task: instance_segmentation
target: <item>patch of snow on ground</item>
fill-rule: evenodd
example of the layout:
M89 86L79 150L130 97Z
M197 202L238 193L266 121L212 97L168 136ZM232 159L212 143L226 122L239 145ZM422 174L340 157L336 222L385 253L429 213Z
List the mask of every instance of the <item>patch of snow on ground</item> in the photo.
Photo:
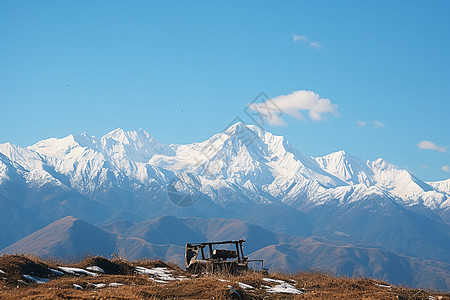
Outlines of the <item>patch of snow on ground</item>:
M376 284L377 286L385 288L391 288L391 286L389 285L380 284Z
M102 288L106 286L106 284L102 283L97 284L89 283L94 286L94 288L98 289L96 288Z
M57 267L61 270L66 273L76 275L83 275L94 276L98 276L98 274L91 272L88 271L80 268L64 267Z
M140 274L150 275L154 277L149 279L151 279L157 282L164 281L171 281L179 279L179 280L183 280L184 279L174 278L171 272L171 271L164 267L158 267L149 269L144 267L137 266L136 268L136 272Z
M103 269L97 266L89 266L85 268L87 269L87 270L100 273L105 273Z
M73 287L78 290L83 290L83 289L80 285L76 284L73 284Z
M29 275L23 275L24 278L31 281L36 283L43 284L49 281L49 279L47 278L42 278L36 277Z
M57 275L64 275L64 273L58 270L53 269L49 269L51 272Z
M107 286L112 287L118 287L124 285L120 283L111 282L113 283L111 283Z
M274 283L279 283L273 287L268 286L264 286L269 293L279 293L298 294L304 294L304 292L294 287L293 285L289 284L282 280L278 280L269 278L263 278L264 281Z
M152 277L149 278L149 279L155 282L160 283L165 283L163 284L167 283L167 281L156 279Z
M22 280L18 280L17 279L18 283L21 283L27 285L29 284Z
M0 274L7 274L2 270L0 270Z
M304 294L304 292L285 282L280 284L273 286L275 287L267 288L267 292L272 293L279 293L298 294Z
M217 280L221 282L229 282L229 280L222 279L218 278Z
M245 290L250 289L254 289L254 287L250 285L244 283L238 282L239 287Z
M263 280L267 282L278 283L284 283L286 282L282 280L278 280L269 278L263 278Z

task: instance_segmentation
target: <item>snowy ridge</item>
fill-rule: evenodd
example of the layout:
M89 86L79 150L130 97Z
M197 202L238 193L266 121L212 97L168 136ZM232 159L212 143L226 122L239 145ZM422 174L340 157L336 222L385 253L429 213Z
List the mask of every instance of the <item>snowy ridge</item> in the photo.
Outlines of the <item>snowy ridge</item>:
M431 208L435 209L441 206L448 198L440 191L429 184L422 181L409 172L385 161L381 157L373 162L367 161L365 162L342 151L339 151L323 157L314 158L323 169L341 179L351 185L362 185L368 188L375 187L387 193L387 196L391 196L398 199L402 204L411 205L423 204Z
M367 186L370 186L374 184L374 173L369 164L356 157L351 156L343 151L338 151L322 157L314 158L317 162L323 169L339 178L349 184L357 185L358 184L363 184Z
M380 158L372 162L363 160L340 151L321 157L312 158L304 155L281 136L276 136L255 126L236 123L223 132L216 134L206 141L183 145L163 145L143 130L134 131L114 130L100 138L89 136L85 133L80 135L46 139L26 148L15 146L8 143L0 145L0 184L12 176L23 177L27 183L39 186L50 184L74 189L91 198L101 195L106 200L107 192L123 191L128 194L160 192L175 178L203 194L222 207L234 202L245 203L283 203L298 208L338 202L342 205L360 200L375 195L393 199L402 206L423 205L435 210L450 207L450 181L425 183L407 171L389 163Z
M101 187L115 186L121 188L131 188L133 180L139 183L157 181L164 177L163 171L147 163L150 158L156 153L171 153L171 148L158 142L143 130L126 132L121 129L117 129L100 138L90 137L85 134L77 136L70 135L61 139L50 139L39 142L27 148L41 154L47 163L69 178L72 186L83 193L93 193Z
M173 145L176 156L156 155L150 160L150 164L178 172L192 172L200 178L203 187L211 187L215 190L222 188L231 189L235 186L245 187L242 193L247 194L244 190L247 188L249 194L253 194L258 188L267 193L272 197L277 197L288 192L288 190L293 183L302 182L316 183L322 187L335 187L347 184L320 168L315 161L292 148L282 136L275 136L255 126L250 125L244 126L241 122L232 126L222 133L216 134L207 141L185 145ZM266 197L267 202L271 200Z
M3 156L2 162L0 165L0 179L2 176L5 180L11 176L5 176L4 172L14 173L15 175L23 178L28 183L32 185L42 185L49 183L59 186L64 185L53 175L55 175L52 169L44 162L42 157L37 153L31 150L10 144L11 143L0 144L0 152Z
M447 180L432 182L428 182L428 184L438 191L450 195L450 179L447 179Z

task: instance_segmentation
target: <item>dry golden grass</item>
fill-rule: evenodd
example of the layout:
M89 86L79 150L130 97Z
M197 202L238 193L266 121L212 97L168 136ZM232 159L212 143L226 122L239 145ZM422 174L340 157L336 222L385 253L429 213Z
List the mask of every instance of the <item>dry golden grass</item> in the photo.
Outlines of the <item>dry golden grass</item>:
M70 266L84 268L92 264L105 266L105 271L115 270L123 275L75 276L63 276L55 278L44 284L34 284L24 285L17 282L21 278L21 270L28 272L33 271L32 266L42 267L41 271L48 267L54 268L58 266L52 262L43 262L34 257L16 256L1 256L0 261L0 269L7 273L8 281L0 281L0 299L150 299L296 299L427 299L431 295L445 299L450 299L450 294L438 293L392 286L388 288L386 283L369 279L343 278L337 278L328 274L303 272L290 275L278 273L270 274L270 278L283 280L306 292L302 295L282 294L269 294L263 286L274 286L276 283L270 283L263 280L266 276L260 273L250 273L240 276L235 276L228 274L219 274L211 276L192 277L177 267L160 261L149 261L129 262L122 260L110 260L92 257ZM151 281L148 275L139 275L132 271L137 265L149 268L156 267L165 267L172 270L175 276L186 276L192 279L183 281L175 280L164 284ZM240 288L238 282L253 286L255 290L244 290ZM116 287L107 287L111 283L119 283L124 285ZM95 288L95 284L107 284L102 288ZM81 286L82 290L75 289L74 284Z

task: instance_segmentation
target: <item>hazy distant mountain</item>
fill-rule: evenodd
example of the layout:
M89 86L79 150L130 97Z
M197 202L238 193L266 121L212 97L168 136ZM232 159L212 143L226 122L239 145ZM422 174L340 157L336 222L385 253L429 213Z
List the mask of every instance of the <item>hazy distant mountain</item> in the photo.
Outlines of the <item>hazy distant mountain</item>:
M307 238L295 243L270 245L251 254L250 259L263 259L273 272L280 270L294 272L300 270L314 270L330 272L343 276L369 277L384 280L393 284L400 284L408 286L446 290L450 289L450 265L445 263L418 259L404 256L400 256L378 248L363 248L345 244L341 245L311 238Z
M318 270L346 276L369 277L385 280L391 283L448 290L450 286L450 264L397 255L376 247L359 247L340 242L339 243L315 238L303 238L275 233L257 226L235 219L210 219L188 218L179 219L171 216L134 223L127 221L117 221L99 228L72 217L63 218L28 236L1 251L7 253L32 253L42 256L75 258L90 254L99 254L108 257L114 252L128 259L158 258L177 263L182 267L184 266L184 247L187 242L216 241L245 238L244 253L252 259L264 259L265 266L273 271L295 272L301 270Z
M238 123L205 141L184 145L164 145L142 130L134 131L115 130L99 138L84 134L44 140L25 148L6 143L0 145L0 208L10 213L0 221L0 247L6 246L49 223L68 215L83 219L95 225L100 225L123 219L136 223L163 216L211 218L233 218L256 224L271 231L304 237L312 235L364 246L376 246L401 255L450 262L450 194L448 181L426 183L409 172L383 160L365 161L341 151L315 158L304 155L281 136L276 136L256 126ZM122 239L135 254L161 251L160 240L153 240L144 246L134 236L132 240ZM150 221L149 228L159 228Z
M52 223L49 225L31 234L2 250L2 253L13 254L20 253L37 255L43 257L57 257L69 259L80 259L87 255L101 255L109 257L115 250L115 243L111 235L103 230L84 221L73 217L66 217Z

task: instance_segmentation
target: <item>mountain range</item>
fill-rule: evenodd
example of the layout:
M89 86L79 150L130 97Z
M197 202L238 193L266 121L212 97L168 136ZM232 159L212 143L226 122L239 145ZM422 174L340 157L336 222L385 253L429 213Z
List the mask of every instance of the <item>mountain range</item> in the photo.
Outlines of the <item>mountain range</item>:
M45 257L73 260L79 260L85 255L102 255L108 257L115 254L132 260L152 257L184 266L184 246L187 241L214 241L245 238L244 250L250 259L264 259L264 266L272 271L293 272L301 270L325 271L344 276L369 277L385 280L393 284L447 290L450 285L450 264L399 255L376 247L358 247L340 242L331 242L315 237L302 238L273 232L256 225L250 224L241 220L217 218L210 219L165 217L133 223L123 220L118 221L98 227L76 218L70 216L58 220L16 242L2 251L8 254L25 253Z
M200 220L240 220L269 232L252 237L252 243L265 246L251 248L251 252L278 262L278 267L293 271L306 268L324 267L325 256L305 248L305 242L312 249L320 249L322 245L335 245L341 261L370 249L377 249L377 255L366 255L366 259L374 261L381 273L365 272L370 275L383 274L401 283L402 277L385 262L409 258L408 267L402 271L405 283L421 285L410 278L416 278L420 266L428 266L426 274L440 278L448 276L450 259L450 179L438 182L424 182L408 171L383 160L367 161L340 151L321 157L310 157L303 154L282 137L274 135L254 125L236 124L202 142L183 145L164 145L142 130L134 131L115 130L100 138L84 134L44 140L28 147L21 147L8 143L0 144L0 248L19 250L26 246L18 241L51 223L55 231L59 220L71 215L91 226L112 226L116 229L105 230L112 240L105 237L105 247L121 249L123 255L133 258L152 255L150 250L162 254L161 245L170 245L174 254L186 242L187 237L198 239L215 239L214 235L196 235L190 232L180 236L177 228L183 228L186 218L196 218ZM173 216L182 221L168 224L174 232L159 238L166 239L149 242L147 238L162 235L156 230L144 238L138 231L120 232L121 225L128 230L137 224L159 220L163 216ZM448 280L439 281L426 280L431 287L449 289ZM214 230L227 233L219 238L231 237L239 226L223 230L217 225ZM46 250L45 255L58 255L65 253L63 246ZM339 262L335 260L325 269L340 272ZM271 239L269 233L288 236L289 240ZM353 258L348 260L349 270L357 265ZM284 264L274 257L285 257ZM65 239L54 235L60 242ZM143 246L142 241L152 244ZM168 229L163 226L160 232Z

